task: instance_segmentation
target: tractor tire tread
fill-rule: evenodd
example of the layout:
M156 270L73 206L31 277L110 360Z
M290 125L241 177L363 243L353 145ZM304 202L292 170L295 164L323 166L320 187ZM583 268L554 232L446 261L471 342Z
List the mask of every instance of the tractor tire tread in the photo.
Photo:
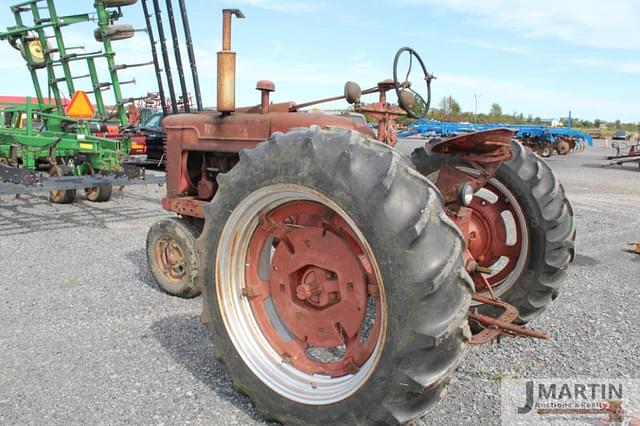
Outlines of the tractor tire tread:
M539 156L515 140L512 144L513 157L498 169L496 178L508 187L520 202L533 238L529 262L515 286L502 296L505 301L514 305L519 311L518 323L525 324L541 314L558 295L561 282L565 278L567 268L575 256L575 227L572 208L565 194L564 189L547 163ZM426 148L417 148L410 157L417 170L426 175L438 169L447 161L457 164L463 164L454 157L431 153Z
M463 237L442 211L442 200L436 188L414 170L409 160L389 147L350 130L313 127L275 134L252 150L242 152L239 163L229 172L218 176L219 189L212 202L205 209L206 220L203 232L196 244L202 263L199 274L205 309L212 313L211 327L217 354L231 370L234 388L252 399L259 413L267 419L289 424L398 424L414 420L446 395L446 387L460 362L470 333L467 321L467 313L473 289L462 263ZM377 258L392 308L404 304L402 311L390 310L388 322L389 330L385 349L377 371L354 395L329 406L303 406L280 396L265 385L244 365L225 332L217 305L213 269L218 236L224 225L220 214L233 209L235 203L256 187L293 181L329 195L354 218L365 234Z

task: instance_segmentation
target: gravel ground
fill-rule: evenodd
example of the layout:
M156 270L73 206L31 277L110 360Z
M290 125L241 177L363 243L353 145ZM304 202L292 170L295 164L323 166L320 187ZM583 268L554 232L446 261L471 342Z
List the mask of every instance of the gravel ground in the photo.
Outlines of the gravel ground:
M69 207L49 204L45 195L25 196L19 199L4 197L0 202L0 362L0 424L263 424L249 400L233 392L227 370L213 359L209 334L199 322L200 300L182 300L159 293L146 266L144 247L146 232L153 222L166 215L158 204L164 188L148 186L127 189L106 204L94 204L82 199ZM593 148L583 153L549 159L565 186L576 212L578 255L559 299L533 325L554 335L551 341L504 339L497 345L470 348L447 397L418 424L442 424L444 420L458 424L500 424L500 379L504 377L579 377L638 378L640 333L636 324L640 256L622 252L625 242L640 240L640 169L633 167L605 169L599 167L605 149Z

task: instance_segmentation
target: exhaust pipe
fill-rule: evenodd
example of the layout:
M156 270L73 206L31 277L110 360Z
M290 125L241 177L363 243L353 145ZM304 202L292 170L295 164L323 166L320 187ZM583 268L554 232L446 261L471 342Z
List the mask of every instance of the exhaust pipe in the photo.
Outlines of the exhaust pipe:
M235 111L235 103L236 53L231 50L231 19L233 14L238 18L245 18L245 15L238 9L223 9L223 32L222 51L217 52L217 111L226 115Z

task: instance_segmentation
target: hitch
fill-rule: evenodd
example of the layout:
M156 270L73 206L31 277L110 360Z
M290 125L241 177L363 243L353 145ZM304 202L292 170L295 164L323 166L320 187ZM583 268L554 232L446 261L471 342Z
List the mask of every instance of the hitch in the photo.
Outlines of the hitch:
M497 339L498 343L501 336L526 337L530 337L544 339L550 338L546 332L534 330L526 327L513 324L513 322L518 316L519 312L514 306L498 299L489 298L475 294L471 300L487 305L491 305L505 310L498 318L474 312L472 307L469 313L469 319L477 322L485 328L477 334L473 335L468 343L477 345L490 342Z
M640 241L637 242L631 242L627 243L627 245L632 247L632 248L625 250L632 253L640 254Z

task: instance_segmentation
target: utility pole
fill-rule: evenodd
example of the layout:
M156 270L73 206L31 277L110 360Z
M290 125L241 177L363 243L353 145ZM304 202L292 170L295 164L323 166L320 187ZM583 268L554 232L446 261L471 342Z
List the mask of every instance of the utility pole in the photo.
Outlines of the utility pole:
M477 124L477 117L478 101L481 96L482 95L474 94L475 102L474 122L474 124Z
M567 127L570 128L572 127L572 112L570 109L568 117L568 123Z

